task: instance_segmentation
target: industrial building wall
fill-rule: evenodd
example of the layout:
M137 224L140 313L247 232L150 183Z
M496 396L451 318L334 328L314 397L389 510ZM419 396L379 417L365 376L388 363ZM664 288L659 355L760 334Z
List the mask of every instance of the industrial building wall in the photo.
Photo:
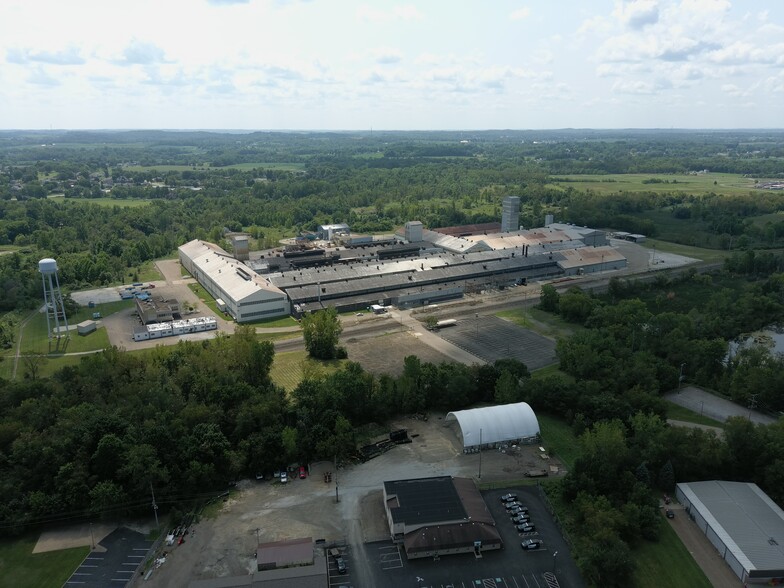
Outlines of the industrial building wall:
M697 507L689 501L680 488L676 488L676 499L684 506L690 517L704 534L733 571L742 581L745 577L747 572L714 530L708 523Z

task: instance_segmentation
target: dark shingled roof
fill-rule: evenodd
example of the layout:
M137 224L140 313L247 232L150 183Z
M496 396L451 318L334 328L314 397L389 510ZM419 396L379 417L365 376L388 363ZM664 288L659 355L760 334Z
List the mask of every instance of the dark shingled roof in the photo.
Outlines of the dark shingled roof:
M396 495L399 506L391 509L392 517L395 523L401 522L410 525L463 520L467 520L467 514L454 483L451 477L439 477L385 482L387 496Z

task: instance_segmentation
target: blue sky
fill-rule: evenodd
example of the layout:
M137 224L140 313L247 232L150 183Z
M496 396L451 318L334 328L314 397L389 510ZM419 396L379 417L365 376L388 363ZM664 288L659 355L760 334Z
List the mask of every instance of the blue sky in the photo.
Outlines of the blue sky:
M540 0L525 2L459 0L418 2L327 0L1 0L0 5L0 128L392 129L529 129L576 127L609 128L752 128L784 126L784 0Z

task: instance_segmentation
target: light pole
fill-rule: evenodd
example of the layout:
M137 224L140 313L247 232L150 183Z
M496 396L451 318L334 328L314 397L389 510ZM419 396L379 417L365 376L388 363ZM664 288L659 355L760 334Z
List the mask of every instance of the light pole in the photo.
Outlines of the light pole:
M478 478L481 479L482 454L482 428L480 428L479 445L479 463Z
M95 550L96 548L93 531L93 526L92 522L90 522L89 527L91 538L91 544L92 550Z
M553 573L555 573L556 567L556 558L558 554L558 551L554 551L553 556Z
M476 325L476 334L478 338L479 322L479 314L477 313L475 313Z
M687 364L683 363L682 363L680 367L679 379L678 384L678 392L680 393L682 387L682 383L684 379L684 375L683 374L685 365Z

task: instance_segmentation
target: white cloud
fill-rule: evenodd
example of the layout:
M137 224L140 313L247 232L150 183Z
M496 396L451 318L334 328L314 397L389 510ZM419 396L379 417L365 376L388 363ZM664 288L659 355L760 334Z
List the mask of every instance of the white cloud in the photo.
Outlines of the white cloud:
M389 22L397 20L404 21L414 21L423 20L424 16L414 5L399 5L384 9L380 9L363 3L357 10L357 18L362 21L375 22Z
M85 59L81 56L81 52L76 46L71 46L59 51L53 51L11 48L7 52L7 61L11 63L22 64L33 62L44 63L54 65L80 65L85 63Z
M31 72L27 78L30 83L40 86L47 86L52 87L61 85L61 82L47 73L43 68L39 67Z
M403 56L400 50L395 48L379 48L372 51L373 58L376 63L383 65L397 64L402 60Z
M634 0L626 1L622 0L616 2L614 13L617 19L625 25L633 29L641 29L648 25L652 25L658 22L659 18L659 8L657 0Z
M529 7L522 7L509 14L509 19L514 21L521 20L525 19L530 16L530 12L531 12Z
M121 60L117 63L132 65L144 65L158 63L162 63L166 61L165 52L158 46L154 43L133 39L123 51Z

